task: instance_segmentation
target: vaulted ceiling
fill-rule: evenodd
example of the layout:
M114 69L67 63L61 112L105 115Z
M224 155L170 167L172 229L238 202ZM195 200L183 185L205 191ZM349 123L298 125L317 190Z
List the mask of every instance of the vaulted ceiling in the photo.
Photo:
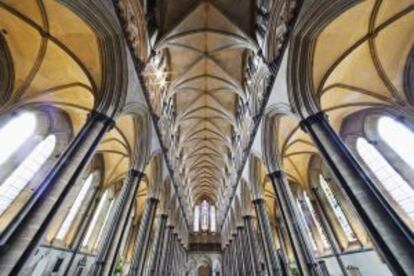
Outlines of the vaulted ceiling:
M192 205L203 199L215 204L229 183L230 175L236 171L235 164L241 153L234 146L234 136L241 131L237 118L239 102L246 103L245 80L245 68L248 54L256 50L257 46L251 36L253 28L253 5L251 1L237 1L238 8L234 10L234 3L230 1L175 1L163 1L157 8L156 19L159 31L153 35L153 47L155 53L146 71L151 102L155 113L160 117L160 126L174 172L179 176L179 180Z

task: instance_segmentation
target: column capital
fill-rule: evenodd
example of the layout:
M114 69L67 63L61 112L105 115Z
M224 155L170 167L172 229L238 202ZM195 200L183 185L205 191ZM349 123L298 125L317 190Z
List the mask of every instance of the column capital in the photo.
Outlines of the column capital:
M321 111L317 113L309 116L306 118L301 120L299 124L300 128L304 131L307 132L308 127L317 122L325 121L327 119L327 115L322 111Z
M280 169L275 171L274 171L268 174L268 177L272 179L273 178L281 178L286 175L285 171Z
M132 177L138 177L142 178L145 174L142 172L134 169L130 169L128 172L128 175Z
M89 114L88 115L88 119L92 118L95 120L103 123L109 127L109 130L113 128L115 125L115 121L110 117L96 110L91 110Z
M158 203L159 201L159 199L151 196L152 197L150 197L147 199L149 203Z
M252 202L253 204L258 205L263 203L266 201L262 198L256 198L258 199L254 199Z

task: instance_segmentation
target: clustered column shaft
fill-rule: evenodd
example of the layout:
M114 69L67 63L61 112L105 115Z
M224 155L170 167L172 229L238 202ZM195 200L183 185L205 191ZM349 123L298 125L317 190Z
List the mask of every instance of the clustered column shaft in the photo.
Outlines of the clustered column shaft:
M124 226L127 222L127 220L131 214L136 192L139 188L139 184L143 174L140 172L132 169L128 174L128 176L125 180L119 195L117 199L107 226L104 230L100 244L97 251L97 259L91 270L91 275L99 275L111 268L111 264L107 265L108 257L111 248L119 249L118 247L120 240L113 242L117 229L121 230L120 233L124 232L124 227L120 227L120 225ZM114 260L118 254L113 252Z
M321 273L317 267L317 265L313 251L310 244L309 238L304 228L304 222L301 216L300 216L298 208L284 173L280 171L276 171L269 175L271 180L279 203L283 219L287 227L289 235L298 264L299 268L301 271L302 275L320 275Z
M143 214L141 220L139 228L137 240L134 247L134 253L132 262L131 267L131 275L135 276L139 276L143 274L144 267L146 256L147 256L149 240L152 227L155 215L156 208L158 203L158 199L152 198L148 198L145 209Z
M279 261L276 255L273 243L271 227L269 221L267 213L265 209L265 203L263 199L257 199L253 201L255 207L260 229L260 232L262 236L262 240L264 252L266 260L267 269L270 276L280 275L281 271Z

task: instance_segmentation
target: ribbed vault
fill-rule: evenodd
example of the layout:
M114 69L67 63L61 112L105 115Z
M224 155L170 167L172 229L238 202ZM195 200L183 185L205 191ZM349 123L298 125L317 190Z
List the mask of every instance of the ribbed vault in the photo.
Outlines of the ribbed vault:
M211 202L217 202L220 194L228 184L230 173L236 170L234 162L237 153L233 149L233 141L235 134L239 132L237 117L238 102L246 102L244 83L245 66L248 53L258 48L250 36L251 30L251 4L243 2L239 10L240 14L226 14L228 4L203 1L194 4L189 1L167 1L161 8L159 16L160 32L154 46L156 53L147 69L146 74L149 86L152 90L150 96L155 112L159 107L160 125L165 145L169 147L170 159L184 189L190 196L190 205L202 199L207 199ZM163 99L165 105L157 103L157 99Z

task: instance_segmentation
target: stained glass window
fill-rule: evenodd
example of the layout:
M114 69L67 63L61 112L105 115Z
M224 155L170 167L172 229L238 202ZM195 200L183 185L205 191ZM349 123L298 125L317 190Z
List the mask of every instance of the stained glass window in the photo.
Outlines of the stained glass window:
M203 231L207 231L209 228L209 208L210 210L208 202L205 199L201 204L201 230Z

